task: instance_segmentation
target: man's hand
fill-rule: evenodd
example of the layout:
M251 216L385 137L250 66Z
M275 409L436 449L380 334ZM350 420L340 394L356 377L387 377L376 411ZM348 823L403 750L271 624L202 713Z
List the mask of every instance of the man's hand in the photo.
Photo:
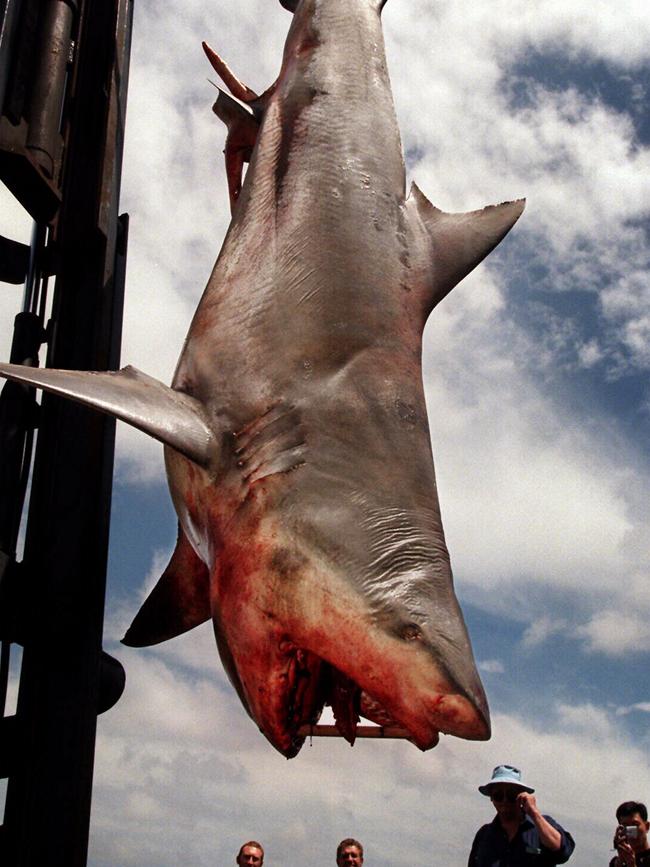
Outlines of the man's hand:
M541 844L551 851L556 851L560 850L562 843L562 837L559 831L548 822L541 813L537 805L535 796L529 793L521 792L517 798L517 804L525 815L529 816L537 828ZM634 867L634 865L629 865L629 867Z
M517 803L524 814L528 815L532 818L536 815L540 815L536 800L535 795L521 791L517 798Z
M620 867L635 867L636 861L634 852L626 835L625 828L623 825L619 825L616 830L614 840L614 846L617 850L619 863Z

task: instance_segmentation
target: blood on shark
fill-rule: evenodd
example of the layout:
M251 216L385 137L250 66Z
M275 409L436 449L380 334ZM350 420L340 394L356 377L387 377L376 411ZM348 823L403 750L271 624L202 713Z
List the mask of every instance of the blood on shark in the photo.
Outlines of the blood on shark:
M211 619L223 664L247 711L271 743L289 758L301 749L305 724L316 723L325 704L331 704L340 733L353 742L359 716L402 728L421 750L435 746L440 732L477 740L490 737L489 711L457 599L440 515L421 371L422 332L429 313L503 238L523 211L523 199L459 215L438 210L413 183L407 193L403 158L384 53L380 0L284 0L293 14L278 80L255 109L248 170L242 183L231 183L232 221L192 323L170 388L131 368L104 373L40 370L1 364L1 375L74 399L124 420L164 443L169 488L179 519L179 541L169 565L127 632L125 643L138 647L166 640ZM222 77L240 98L254 93L228 71ZM236 112L228 102L220 115L237 125Z

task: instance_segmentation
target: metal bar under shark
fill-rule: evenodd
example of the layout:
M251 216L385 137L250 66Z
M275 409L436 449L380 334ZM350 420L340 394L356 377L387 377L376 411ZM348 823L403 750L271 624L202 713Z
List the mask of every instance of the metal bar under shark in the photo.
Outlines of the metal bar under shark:
M357 725L354 734L354 738L371 739L409 739L410 735L406 730L398 727L370 725ZM298 735L305 738L318 737L332 738L330 737L342 738L341 733L336 725L322 724L311 725L307 724L300 727Z
M466 213L446 213L433 206L414 183L407 194L403 155L386 64L381 21L382 0L284 0L293 15L277 80L258 98L211 48L206 52L214 68L242 104L222 93L215 113L228 125L226 156L232 211L230 227L194 317L170 388L130 368L116 374L45 370L33 372L2 364L3 375L61 394L124 420L163 442L170 490L179 519L178 543L171 561L123 639L128 646L144 646L166 640L211 619L223 665L247 712L271 744L288 758L297 754L325 705L332 706L337 731L353 742L360 716L383 727L403 729L420 749L432 748L442 732L471 740L490 737L489 710L454 587L438 502L421 367L423 329L430 312L505 236L524 210L523 199ZM250 163L242 184L243 162Z

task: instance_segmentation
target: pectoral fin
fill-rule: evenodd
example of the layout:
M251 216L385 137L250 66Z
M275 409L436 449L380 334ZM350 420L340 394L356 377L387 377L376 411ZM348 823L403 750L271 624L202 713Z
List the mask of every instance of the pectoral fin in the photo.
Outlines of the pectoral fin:
M506 235L524 210L525 198L465 213L446 213L433 205L413 182L406 205L411 217L411 233L419 253L425 248L429 266L424 266L423 286L419 287L423 291L426 314L447 295L452 288L478 265L497 245Z
M203 623L211 618L208 568L195 552L183 531L179 526L177 545L167 567L155 587L145 601L122 641L126 645L134 647L150 646L180 635Z
M203 466L207 465L214 452L215 439L202 404L191 396L175 390L129 366L117 372L91 372L47 369L0 363L0 374L8 379L28 384L44 390L76 401L127 422Z

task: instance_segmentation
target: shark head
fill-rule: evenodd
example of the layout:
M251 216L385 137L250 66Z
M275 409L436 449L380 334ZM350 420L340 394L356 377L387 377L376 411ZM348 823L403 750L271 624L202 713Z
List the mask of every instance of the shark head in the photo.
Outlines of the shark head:
M423 524L423 513L409 514L397 507L374 510L359 500L343 500L339 509L315 495L310 503L304 495L305 513L291 518L279 503L286 494L282 480L270 478L259 485L241 514L229 524L229 539L219 553L211 583L212 615L222 660L249 713L272 744L286 756L296 755L304 739L304 725L317 722L324 705L331 705L339 732L353 743L359 716L400 729L423 750L436 745L440 731L471 739L486 739L490 732L487 703L474 663L464 623L451 586L449 564L443 540L434 545Z

